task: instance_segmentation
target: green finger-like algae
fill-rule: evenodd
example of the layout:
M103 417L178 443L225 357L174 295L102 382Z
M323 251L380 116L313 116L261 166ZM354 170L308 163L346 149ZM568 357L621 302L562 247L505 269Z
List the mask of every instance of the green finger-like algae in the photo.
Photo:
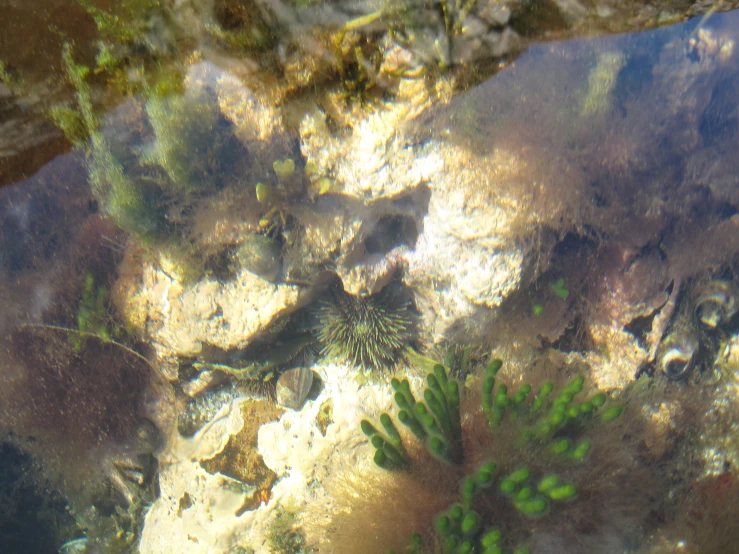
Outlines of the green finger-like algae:
M462 520L460 527L462 533L467 534L473 533L477 528L480 522L480 515L473 511L471 511L466 514Z
M524 514L528 516L541 516L547 511L548 507L546 500L540 497L536 497L525 501L515 503L516 508Z
M527 486L522 488L516 493L515 498L516 500L521 501L530 500L533 495L533 490Z
M594 407L600 407L604 405L606 400L606 395L603 393L597 393L590 401Z
M601 421L605 422L609 422L617 419L620 415L622 411L622 406L612 406L604 411L601 415Z
M502 537L502 532L498 529L493 529L486 531L480 540L480 543L483 548L488 548L493 546L500 541Z
M551 451L555 454L562 454L568 451L570 447L570 441L567 439L561 439L554 442L550 447Z
M517 489L518 484L513 480L509 478L505 478L501 480L499 487L501 492L506 495L511 494Z
M538 483L537 489L539 492L546 493L551 490L558 485L559 481L558 476L554 475L550 475L544 478Z
M575 447L572 452L572 457L577 460L581 460L585 458L589 452L591 443L587 440L584 440Z
M571 484L557 486L548 491L548 496L554 500L568 500L573 498L577 493L577 488Z
M509 392L508 384L498 382L502 361L496 359L488 365L480 385L482 389L481 408L493 438L508 425L517 425L522 446L514 445L508 448L538 448L544 458L556 456L556 464L590 463L592 444L590 440L581 438L581 434L588 426L615 420L623 409L618 405L600 409L608 400L604 393L596 392L580 403L574 400L586 390L586 379L578 375L558 390L552 381L543 382L535 393L532 384L526 383ZM504 534L500 529L484 530L485 526L495 522L485 520L477 508L497 496L495 501L528 518L537 519L557 510L557 504L577 501L579 489L576 483L563 483L557 474L541 472L541 463L533 464L539 470L534 473L530 467L506 467L500 477L495 477L499 467L490 460L459 480L459 503L451 506L435 519L435 527L445 551L451 554L463 552L492 553L512 552L505 548ZM440 363L426 377L420 403L413 397L408 380L393 379L392 384L400 422L425 443L428 454L447 465L463 463L461 418L459 412L459 386ZM402 439L389 414L383 414L380 419L384 435L363 421L362 430L377 448L381 464L392 470L402 463ZM527 552L526 547L519 547L520 552Z
M460 505L453 505L449 513L451 518L456 521L461 521L464 515L464 510L462 506Z
M474 497L478 490L478 486L474 477L468 477L463 481L462 490L462 498L465 504L465 505L469 505L473 502Z
M518 484L525 482L531 478L531 471L527 468L521 468L508 475L508 478Z

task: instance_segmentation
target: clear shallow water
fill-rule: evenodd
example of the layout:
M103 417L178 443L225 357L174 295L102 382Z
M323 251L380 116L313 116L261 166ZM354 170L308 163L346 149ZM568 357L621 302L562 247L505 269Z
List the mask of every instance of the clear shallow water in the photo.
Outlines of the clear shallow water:
M639 373L650 374L664 401L645 402L658 418L701 394L716 418L705 423L690 413L672 421L695 425L702 440L657 455L665 430L652 429L649 467L669 466L682 486L713 490L699 475L733 475L735 454L732 338L737 328L733 308L725 306L734 293L737 243L737 86L736 14L727 14L647 33L533 46L485 82L444 102L414 90L381 99L363 98L342 112L340 96L306 95L276 111L263 91L253 93L213 60L184 67L183 94L138 96L119 101L94 129L84 104L100 93L77 85L76 121L90 137L78 150L55 158L32 177L2 189L3 362L1 424L9 439L3 451L11 468L2 489L54 518L59 497L45 498L48 488L67 496L77 520L41 526L47 538L37 551L50 551L87 529L91 542L107 551L132 549L147 507L157 495L156 470L162 444L140 429L151 423L164 434L189 425L176 415L187 404L196 429L203 417L188 398L235 392L271 391L280 372L321 359L325 344L302 344L322 321L313 311L335 273L348 289L401 285L418 315L414 333L402 339L437 360L455 346L449 366L461 380L485 367L488 352L504 351L516 363L539 356L569 356L568 363L588 364L599 388L619 391ZM649 527L660 539L605 538L600 551L674 552L681 515L656 502L654 511L669 523ZM230 334L229 309L248 297L282 297L292 317L270 324L275 312ZM716 281L726 284L717 324L701 327L699 307ZM688 326L696 356L672 363L665 345ZM409 157L373 166L377 153L401 151L383 130L383 120L396 125ZM22 502L7 518L9 529L33 511ZM235 474L227 461L213 470L243 483L255 476ZM268 501L272 478L265 468L257 506ZM330 116L324 128L304 122L315 120L312 101ZM34 475L21 451L30 452L47 476ZM41 492L32 495L19 476L24 471ZM205 379L200 364L226 366ZM124 527L124 541L108 542L116 525ZM682 371L688 381L669 381L662 373ZM355 280L354 268L379 277ZM13 544L31 544L9 530ZM387 381L392 364L374 380ZM391 344L389 361L403 354ZM423 279L436 267L432 286ZM383 264L403 269L382 273ZM219 300L198 311L211 296ZM165 308L150 298L166 298Z

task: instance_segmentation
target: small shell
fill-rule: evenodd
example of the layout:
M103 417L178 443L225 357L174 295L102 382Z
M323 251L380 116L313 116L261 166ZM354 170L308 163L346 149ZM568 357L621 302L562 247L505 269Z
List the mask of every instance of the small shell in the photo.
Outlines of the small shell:
M735 284L729 281L721 280L713 280L701 287L696 301L694 311L696 319L701 325L710 328L715 328L731 319L736 314L738 305L737 298L737 290Z
M299 410L307 397L313 382L313 373L310 369L304 368L297 368L289 370L281 375L277 381L276 390L276 399L278 405L295 410Z
M685 328L678 328L667 335L660 345L657 355L657 364L661 371L671 380L680 380L686 378L690 373L696 364L700 344L697 336L689 326Z
M236 252L235 257L238 264L245 269L271 282L275 280L279 273L281 261L281 247L278 242L263 235L249 235L239 247Z

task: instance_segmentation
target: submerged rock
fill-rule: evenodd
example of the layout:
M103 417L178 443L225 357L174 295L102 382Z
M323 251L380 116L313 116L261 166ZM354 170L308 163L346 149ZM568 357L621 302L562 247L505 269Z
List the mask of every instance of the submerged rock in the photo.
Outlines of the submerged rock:
M143 298L139 308L147 311L149 319L148 327L151 338L163 348L161 355L195 356L200 352L204 342L225 350L244 348L278 316L285 315L298 307L305 293L296 287L283 284L274 284L246 270L239 271L233 281L225 284L207 278L188 289L157 268L149 266L143 271L143 287L137 291Z

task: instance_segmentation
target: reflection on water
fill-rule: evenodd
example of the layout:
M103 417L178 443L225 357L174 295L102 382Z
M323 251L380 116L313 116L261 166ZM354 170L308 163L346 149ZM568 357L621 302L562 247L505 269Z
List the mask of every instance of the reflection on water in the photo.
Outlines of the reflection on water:
M182 59L176 54L187 9L175 17L156 2L141 3L148 16L132 27L82 3L104 37L94 62L80 44L60 45L59 69L68 91L46 112L75 148L1 191L0 426L3 430L0 532L15 551L166 552L477 552L729 552L739 532L731 511L736 505L736 406L739 221L739 147L737 17L735 12L644 33L535 45L516 57L508 14L463 2L450 11L420 11L421 32L404 9L347 15L331 4L270 13L304 39L322 16L332 31L297 50L281 50L276 21L239 11L218 12L220 26L200 25L199 33L222 48ZM38 506L40 543L29 537L29 506ZM369 41L389 28L405 39L394 44ZM263 65L246 72L238 51ZM392 430L400 407L401 436ZM490 361L505 358L500 375Z

